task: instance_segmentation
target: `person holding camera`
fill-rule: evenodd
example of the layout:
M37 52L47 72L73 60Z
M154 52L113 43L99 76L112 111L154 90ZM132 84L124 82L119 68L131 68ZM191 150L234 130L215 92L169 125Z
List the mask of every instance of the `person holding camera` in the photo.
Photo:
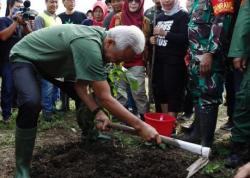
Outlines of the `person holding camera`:
M21 8L23 5L23 0L8 0L7 2L6 17L1 17L0 20L0 59L1 57L0 66L0 70L2 78L1 93L1 104L3 121L6 123L9 121L11 114L11 110L13 102L14 95L13 82L11 71L11 64L9 61L9 54L12 47L24 36L32 31L31 25L29 21L24 20Z

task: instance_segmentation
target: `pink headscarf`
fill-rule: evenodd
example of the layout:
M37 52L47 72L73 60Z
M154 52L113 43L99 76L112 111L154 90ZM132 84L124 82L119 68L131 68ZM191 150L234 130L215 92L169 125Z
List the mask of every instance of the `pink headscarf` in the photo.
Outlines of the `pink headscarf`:
M121 16L122 24L125 25L134 25L140 28L140 29L142 28L144 12L144 7L143 9L144 4L144 0L140 0L139 8L138 11L133 13L129 11L129 7L128 0L125 0L122 11L122 18Z
M101 26L102 28L103 24L103 21L105 17L106 16L108 11L106 10L108 10L107 5L103 2L98 0L94 5L93 8L93 13L94 11L97 7L100 7L101 8L103 12L103 16L102 21L96 21L93 17L93 25L96 26Z

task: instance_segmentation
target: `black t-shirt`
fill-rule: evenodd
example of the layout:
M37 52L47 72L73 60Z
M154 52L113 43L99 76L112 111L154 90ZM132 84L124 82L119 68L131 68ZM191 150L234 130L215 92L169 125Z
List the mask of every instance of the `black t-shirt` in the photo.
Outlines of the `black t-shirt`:
M10 38L5 41L1 41L0 39L0 56L1 62L8 62L9 60L9 54L12 47L20 40L22 36L21 32L21 28L17 28L16 30ZM7 17L1 17L0 20L0 31L1 31L7 28L13 23L12 19L11 19Z
M77 11L73 12L75 13L69 15L64 12L58 15L61 19L63 24L81 24L81 23L85 18L86 20L86 15L84 13Z
M188 27L189 17L188 13L182 10L179 11L179 12L171 16L165 15L165 13L163 12L157 16L156 21L156 26L163 28L167 33L166 37L161 37L157 38L156 53L158 60L167 62L172 63L183 63L183 59L186 53L188 44ZM179 58L178 62L175 58ZM173 60L175 61L170 61Z

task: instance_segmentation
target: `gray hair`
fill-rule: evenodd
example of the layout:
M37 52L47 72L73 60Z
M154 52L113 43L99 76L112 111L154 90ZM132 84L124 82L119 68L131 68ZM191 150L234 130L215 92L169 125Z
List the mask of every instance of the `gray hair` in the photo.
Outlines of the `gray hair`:
M139 54L143 52L145 45L145 37L142 31L137 27L133 25L131 26L124 26L120 25L122 26L117 26L113 28L112 28L107 32L107 36L115 41L117 50L121 51L127 48L127 47L131 47L132 50L137 54Z

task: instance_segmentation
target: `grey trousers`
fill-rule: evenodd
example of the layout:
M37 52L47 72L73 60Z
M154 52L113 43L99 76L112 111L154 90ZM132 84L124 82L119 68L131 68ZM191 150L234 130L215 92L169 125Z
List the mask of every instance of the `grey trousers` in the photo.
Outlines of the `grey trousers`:
M128 71L126 72L132 74L137 81L138 83L138 90L134 91L135 90L131 90L133 99L134 99L135 103L137 108L138 114L143 114L148 111L149 107L148 98L146 94L145 83L146 74L145 71L145 67L143 66L135 66L127 69ZM121 92L118 92L118 94L117 98L120 103L125 106L128 100L128 97L127 92L121 94ZM123 81L121 81L118 86L119 90L126 91L128 90L129 86L129 84Z

